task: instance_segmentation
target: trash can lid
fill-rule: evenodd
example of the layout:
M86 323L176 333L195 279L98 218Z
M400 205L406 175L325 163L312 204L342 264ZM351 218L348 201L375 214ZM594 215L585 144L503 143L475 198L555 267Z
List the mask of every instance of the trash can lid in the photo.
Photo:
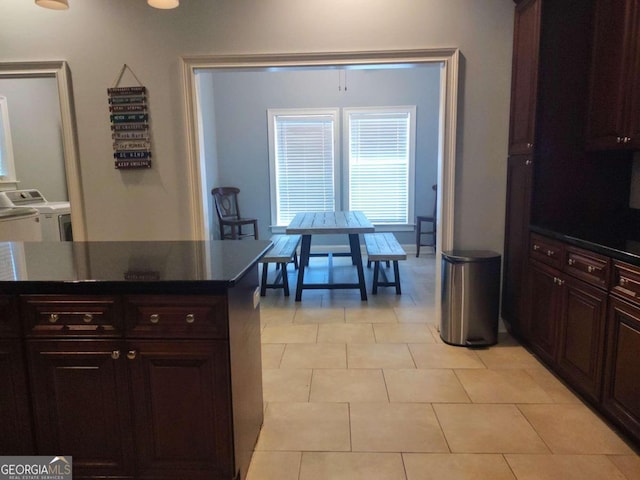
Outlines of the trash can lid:
M496 252L487 250L450 250L448 251L443 251L441 255L447 259L454 262L477 262L494 261L500 259L500 255Z

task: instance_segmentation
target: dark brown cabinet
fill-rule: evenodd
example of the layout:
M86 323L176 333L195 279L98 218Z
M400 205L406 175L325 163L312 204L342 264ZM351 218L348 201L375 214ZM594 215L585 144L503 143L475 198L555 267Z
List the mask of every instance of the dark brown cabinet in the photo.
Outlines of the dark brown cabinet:
M557 369L571 383L574 388L594 401L599 401L604 349L604 335L607 299L608 293L566 274L562 278L563 298L562 303L563 307L558 324Z
M604 255L537 234L532 232L530 244L526 303L524 307L527 319L521 332L524 342L553 370L574 389L634 439L640 442L640 316L640 267L612 259Z
M120 358L121 342L114 340L86 339L61 339L57 340L35 340L27 342L37 447L39 452L71 452L73 457L74 478L134 478L133 447L133 431L131 427L129 384L127 377L126 356Z
M27 295L20 297L22 322L26 329L28 375L32 394L36 452L67 452L74 457L74 478L164 479L233 480L239 474L244 477L262 420L262 397L260 388L232 392L232 362L251 365L244 368L242 382L261 382L259 355L259 316L253 305L253 292L250 285L228 297L207 295L162 295L87 296L77 295ZM243 326L242 342L250 351L239 352L232 348L237 332L228 326L230 317ZM248 402L252 410L250 423L235 408L242 410ZM11 365L7 372L24 372L24 365ZM240 432L234 422L242 424L244 430ZM3 357L0 342L0 362Z
M25 371L24 354L22 346L14 340L0 340L0 386L0 432L0 455L29 455L34 453L32 434L32 425L30 413L30 398L28 392L27 382L23 372Z
M605 411L637 439L640 438L640 304L630 304L611 294L608 320L607 343L607 354L602 404Z
M126 361L131 379L131 383L138 478L142 479L171 478L187 478L196 480L233 478L234 472L231 411L228 354L224 341L193 341L181 342L137 340L127 343Z
M636 0L597 0L596 7L589 105L587 128L587 146L592 149L640 148L640 2Z
M578 248L565 245L555 240L532 234L530 248L528 303L528 316L527 328L522 332L532 349L548 364L555 369L581 393L596 402L600 399L600 393L603 359L608 280L610 262L606 257Z
M524 330L531 347L542 359L551 364L555 363L558 319L561 313L563 296L560 281L560 272L549 266L532 260L529 266L529 316Z
M584 123L586 117L591 28L593 13L593 3L580 0L549 1L545 0L517 0L515 10L509 139L509 158L507 164L507 185L502 303L502 316L508 329L518 336L520 325L526 321L522 305L525 297L528 238L529 224L539 222L555 224L575 217L575 206L591 204L582 197L587 196L586 189L573 188L574 182L602 177L599 172L592 172L583 165L578 167L568 163L580 163L584 155ZM599 182L595 181L594 188L599 188Z
M0 455L24 455L33 453L33 444L30 411L30 399L26 379L23 373L25 369L24 354L22 346L19 341L20 333L20 324L18 320L16 302L14 296L0 296L0 386L0 433Z
M509 137L509 156L507 166L507 187L504 256L504 277L502 297L502 316L509 329L517 334L520 327L518 322L522 320L522 307L525 278L524 274L527 260L528 230L530 219L533 172L533 146L535 134L538 73L538 59L542 0L526 0L516 4L514 24L514 39L511 88L511 107Z
M524 318L522 305L523 301L521 293L524 289L529 233L532 177L532 164L531 155L514 155L509 157L507 168L507 191L505 237L509 239L504 245L504 277L509 280L504 282L502 297L502 317L508 324L509 328L517 332L520 327L517 320Z
M515 11L512 74L511 107L509 138L509 155L518 155L532 153L535 135L536 110L538 77L538 57L540 37L541 5L543 0L526 0L517 4Z

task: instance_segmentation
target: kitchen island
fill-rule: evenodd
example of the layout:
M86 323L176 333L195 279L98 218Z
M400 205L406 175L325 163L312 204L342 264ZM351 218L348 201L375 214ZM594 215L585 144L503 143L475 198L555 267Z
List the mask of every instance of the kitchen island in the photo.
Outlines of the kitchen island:
M244 479L263 419L258 276L257 262L271 244L267 241L221 241L213 242L0 242L0 377L3 387L0 396L0 455L72 455L74 478L165 479Z

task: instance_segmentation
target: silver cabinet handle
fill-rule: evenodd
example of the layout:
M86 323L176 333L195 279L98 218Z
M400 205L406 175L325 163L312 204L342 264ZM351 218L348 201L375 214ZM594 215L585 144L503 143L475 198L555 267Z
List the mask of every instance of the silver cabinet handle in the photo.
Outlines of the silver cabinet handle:
M136 358L137 354L136 350L129 350L127 354L127 358L130 360L134 360Z
M575 260L571 258L569 259L568 260L568 265L573 266L575 264Z
M56 323L59 319L59 315L53 313L49 315L49 317L48 321L51 323Z
M83 321L86 323L91 323L93 319L93 315L91 314L84 314L83 317Z
M594 266L590 265L587 267L587 271L590 273L592 273L597 270L598 270L598 268Z
M533 162L529 159L528 158L525 162L526 167L527 166L530 166L532 163Z
M151 314L149 318L149 319L151 323L156 324L158 323L160 318L159 314Z
M529 149L533 148L533 143L527 143L527 148Z
M628 280L626 278L622 277L620 277L619 281L619 285L622 286L626 286L628 284Z
M111 358L114 360L116 360L120 358L120 351L118 350L113 350L111 354Z
M186 323L191 324L193 324L195 321L195 316L192 314L187 314L185 320L186 318Z
M555 252L551 250L547 250L546 255L550 257L554 256L555 254Z
M533 250L536 251L540 250L540 246L536 244L533 245Z

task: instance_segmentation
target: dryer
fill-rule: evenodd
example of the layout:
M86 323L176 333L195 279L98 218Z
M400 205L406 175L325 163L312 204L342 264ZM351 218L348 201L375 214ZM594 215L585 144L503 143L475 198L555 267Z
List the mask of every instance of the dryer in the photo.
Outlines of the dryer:
M47 241L70 241L73 239L71 225L70 204L68 201L60 202L50 202L46 200L40 191L34 189L30 190L16 190L0 192L0 206L13 207L28 207L37 210L39 216L42 234L42 240Z

